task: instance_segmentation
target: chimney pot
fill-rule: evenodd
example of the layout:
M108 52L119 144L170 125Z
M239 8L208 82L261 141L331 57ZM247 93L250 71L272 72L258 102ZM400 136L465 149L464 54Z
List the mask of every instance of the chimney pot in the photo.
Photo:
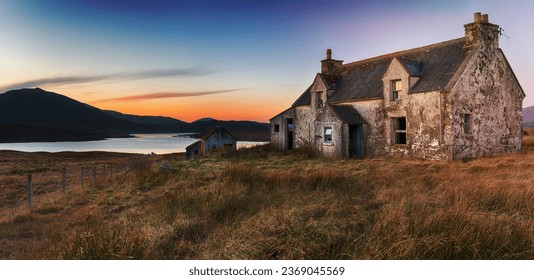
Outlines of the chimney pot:
M474 12L474 22L479 22L483 19L481 19L481 14L480 12L476 12L475 14Z
M332 51L331 49L327 49L326 54L328 60L331 60L332 58Z
M489 23L489 18L488 14L482 14L482 22Z

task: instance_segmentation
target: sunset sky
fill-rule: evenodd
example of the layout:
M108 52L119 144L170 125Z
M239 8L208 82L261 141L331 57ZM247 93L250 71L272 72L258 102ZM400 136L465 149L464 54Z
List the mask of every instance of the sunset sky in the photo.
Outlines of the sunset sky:
M350 62L387 53L421 46L464 36L463 24L472 22L474 12L488 13L490 22L499 24L505 31L499 42L527 95L523 107L534 105L534 30L534 2L530 0L512 1L493 0L407 1L350 1L344 0L326 1L302 0L296 1L210 0L136 0L126 1L104 0L2 0L0 7L0 92L23 87L38 87L59 93L100 108L141 115L164 115L187 121L208 117L225 119L265 121L290 106L312 81L328 48L333 49L333 58Z

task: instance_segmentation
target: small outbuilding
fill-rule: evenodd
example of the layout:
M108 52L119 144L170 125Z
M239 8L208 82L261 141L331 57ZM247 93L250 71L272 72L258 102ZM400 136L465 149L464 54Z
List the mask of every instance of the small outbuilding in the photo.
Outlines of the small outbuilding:
M189 159L196 159L200 157L200 156L204 154L204 142L203 140L199 140L195 142L186 147L186 158Z
M237 139L225 129L221 127L216 127L211 130L203 135L202 135L200 139L192 144L186 147L186 159L196 159L210 153L210 151L218 149L222 149L237 150Z

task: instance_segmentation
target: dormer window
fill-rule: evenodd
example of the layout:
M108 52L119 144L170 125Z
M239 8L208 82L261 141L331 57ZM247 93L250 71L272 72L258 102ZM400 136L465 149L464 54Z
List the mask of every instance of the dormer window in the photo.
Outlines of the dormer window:
M324 106L324 101L322 96L322 92L317 92L316 95L316 104L317 108L323 108Z
M401 80L395 80L391 81L391 101L395 101L399 99L399 93L400 93L402 89L402 85Z

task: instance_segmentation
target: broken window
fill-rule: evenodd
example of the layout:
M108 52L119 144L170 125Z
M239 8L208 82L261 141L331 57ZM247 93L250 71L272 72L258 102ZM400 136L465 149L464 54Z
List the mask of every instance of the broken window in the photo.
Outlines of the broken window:
M322 96L322 92L318 92L316 93L317 99L317 103L316 101L317 107L317 108L321 108L324 107L324 102Z
M279 132L280 130L280 125L279 124L275 124L274 127L274 132Z
M397 118L393 118L394 138L394 144L407 144L406 122L406 118L404 117L401 117Z
M464 133L466 134L470 134L471 132L471 114L464 114L463 117L463 125Z
M392 92L391 95L391 101L394 101L398 100L399 96L399 94L400 90L401 92L402 86L401 80L393 80L391 83Z
M324 130L324 142L327 143L332 143L332 127L325 127Z
M294 124L292 123L288 123L287 128L288 132L290 132L294 131Z

